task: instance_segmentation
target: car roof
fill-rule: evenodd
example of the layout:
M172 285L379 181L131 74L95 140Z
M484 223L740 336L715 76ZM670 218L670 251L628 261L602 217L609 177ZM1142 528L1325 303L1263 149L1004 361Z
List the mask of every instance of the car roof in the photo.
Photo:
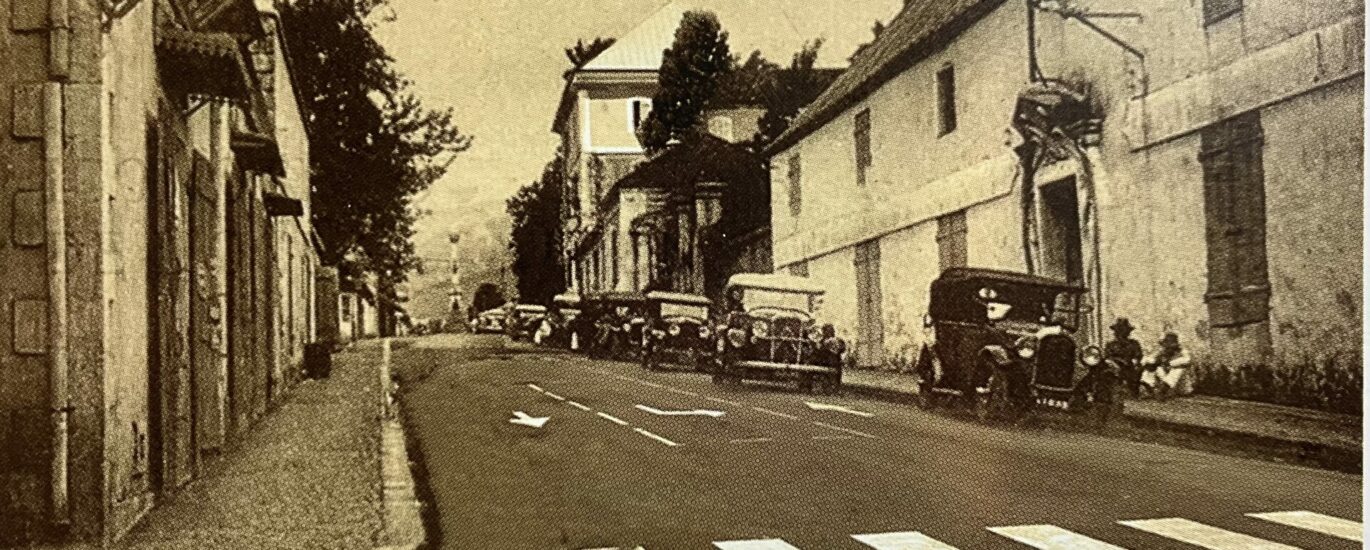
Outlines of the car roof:
M548 309L545 306L528 304L521 304L516 306L516 311L531 312L544 312Z
M496 308L484 311L479 314L479 316L486 316L503 315L507 312L502 308Z
M662 291L651 291L646 294L647 299L658 300L669 302L685 303L697 305L711 305L712 301L703 296L692 294Z
M934 286L954 286L959 284L1000 283L1047 288L1064 291L1082 291L1086 290L1083 286L1062 280L1031 274L1011 271L983 268L956 267L945 270L939 278L934 282Z
M770 273L742 273L731 276L726 284L728 288L738 287L817 294L823 294L827 291L809 278L786 274Z
M553 299L553 303L566 304L579 303L581 300L581 296L577 293L565 293L556 295Z
M589 294L586 299L599 301L622 302L636 302L645 301L646 297L642 294L637 292L613 291L608 291L604 292L598 292Z

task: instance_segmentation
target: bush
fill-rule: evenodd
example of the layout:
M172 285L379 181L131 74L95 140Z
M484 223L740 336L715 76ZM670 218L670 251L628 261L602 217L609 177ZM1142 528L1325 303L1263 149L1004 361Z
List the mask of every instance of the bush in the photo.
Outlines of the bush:
M1195 369L1195 389L1198 393L1229 398L1258 401L1356 415L1362 415L1362 391L1363 385L1361 356L1357 354L1334 354L1319 358L1308 358L1298 362L1273 365L1251 364L1237 366L1201 365Z

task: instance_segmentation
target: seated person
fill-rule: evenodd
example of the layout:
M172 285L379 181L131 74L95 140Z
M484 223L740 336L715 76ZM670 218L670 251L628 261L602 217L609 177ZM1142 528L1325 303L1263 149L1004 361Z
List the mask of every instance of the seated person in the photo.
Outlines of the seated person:
M1143 394L1163 399L1175 395L1189 394L1186 376L1191 359L1187 351L1183 349L1176 334L1168 331L1160 342L1161 350L1142 361L1143 369L1140 379L1140 383Z

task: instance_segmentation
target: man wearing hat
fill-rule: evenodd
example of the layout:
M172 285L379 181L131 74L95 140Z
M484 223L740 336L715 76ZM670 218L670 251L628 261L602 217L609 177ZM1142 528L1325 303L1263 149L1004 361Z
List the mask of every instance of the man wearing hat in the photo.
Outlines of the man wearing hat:
M1146 368L1141 377L1142 385L1148 388L1152 394L1160 398L1185 393L1181 385L1185 380L1185 375L1192 359L1181 345L1178 336L1172 332L1166 332L1160 343L1160 351L1144 360L1142 365Z
M1130 336L1134 329L1127 318L1120 318L1110 327L1115 337L1105 345L1105 357L1120 364L1124 383L1130 395L1134 397L1138 396L1141 374L1140 367L1143 356L1141 344Z

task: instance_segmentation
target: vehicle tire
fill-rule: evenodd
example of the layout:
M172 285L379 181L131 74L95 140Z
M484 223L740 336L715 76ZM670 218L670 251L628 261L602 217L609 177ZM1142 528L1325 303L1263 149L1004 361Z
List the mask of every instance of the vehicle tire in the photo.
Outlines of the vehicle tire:
M1101 429L1106 427L1117 419L1122 417L1124 406L1124 399L1125 389L1120 381L1114 380L1096 393L1091 411L1095 427Z
M988 393L982 394L977 392L974 396L974 409L977 420L983 423L988 423L992 421L1008 419L1011 413L1010 390L1006 376L996 372L991 374L988 384Z
M654 364L656 355L645 350L643 350L641 358L641 365L644 370L651 371L656 370L657 366Z
M916 405L923 410L933 410L936 405L935 397L933 392L931 383L920 378L917 387L917 393L915 397Z

